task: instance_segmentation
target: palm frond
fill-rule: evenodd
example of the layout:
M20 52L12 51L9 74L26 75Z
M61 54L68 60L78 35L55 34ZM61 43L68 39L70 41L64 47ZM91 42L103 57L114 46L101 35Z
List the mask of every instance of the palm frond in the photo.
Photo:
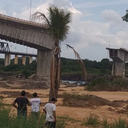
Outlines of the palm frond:
M87 72L83 61L80 57L80 55L76 52L74 48L68 44L66 44L67 48L71 48L74 52L75 56L81 63L82 68L85 81L87 78Z
M37 20L38 18L41 22L42 20L42 24L47 25L48 25L49 29L50 27L50 32L51 36L55 39L59 39L61 41L65 40L67 37L67 36L69 29L69 25L68 25L71 21L71 14L72 16L71 12L67 11L66 11L63 9L57 7L53 5L49 7L48 10L49 14L48 12L48 17L44 16L46 15L40 12L37 12L32 15L32 20Z
M61 9L55 6L51 6L51 8L50 6L48 10L49 12L49 20L51 24L52 28L52 33L55 39L58 39L62 41L65 39L66 39L66 38L69 28L68 24L71 20L71 13L66 11L63 10L65 9Z
M31 20L34 21L38 19L38 20L42 21L43 26L44 25L48 25L50 28L50 23L46 16L44 16L46 15L40 12L35 12L37 13L32 14Z

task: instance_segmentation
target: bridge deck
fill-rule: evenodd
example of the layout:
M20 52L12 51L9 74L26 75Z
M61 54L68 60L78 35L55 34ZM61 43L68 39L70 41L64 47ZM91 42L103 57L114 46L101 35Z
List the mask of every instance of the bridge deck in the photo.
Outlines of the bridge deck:
M17 18L5 15L1 14L0 15L0 20L5 20L9 22L11 22L20 23L25 25L29 25L33 27L34 26L35 27L44 28L48 28L48 26L40 23L30 21Z
M9 51L11 52L7 51L0 51L0 53L5 54L20 55L27 56L37 57L37 54L25 53L17 52Z
M0 39L4 39L4 40L19 44L24 45L38 49L42 49L51 50L53 49L54 41L54 40L51 36L49 32L48 26L38 23L29 21L16 18L0 14Z

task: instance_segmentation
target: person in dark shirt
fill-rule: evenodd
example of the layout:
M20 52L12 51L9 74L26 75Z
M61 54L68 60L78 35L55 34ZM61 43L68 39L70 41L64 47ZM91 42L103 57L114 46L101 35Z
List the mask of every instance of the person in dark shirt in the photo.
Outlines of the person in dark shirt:
M29 105L30 107L31 104L29 101L25 96L26 95L26 92L24 91L21 92L21 96L15 99L12 104L13 107L15 107L17 109L17 115L19 117L19 116L24 116L25 117L25 120L27 118L27 105ZM16 105L16 104L18 104ZM18 105L18 106L17 106Z

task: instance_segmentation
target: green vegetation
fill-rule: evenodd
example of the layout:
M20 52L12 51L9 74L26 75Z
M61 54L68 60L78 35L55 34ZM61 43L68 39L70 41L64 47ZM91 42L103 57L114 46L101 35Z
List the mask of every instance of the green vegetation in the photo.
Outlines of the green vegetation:
M69 98L76 100L86 100L84 101L89 100L91 99L93 95L85 94L87 95L82 94L84 95L79 94L75 92L71 94L69 93L63 93L63 102L67 102L67 101L71 99Z
M7 106L12 106L9 104L1 103L0 101L0 107Z
M56 118L63 120L64 120L66 121L64 122L69 121L72 123L80 122L82 121L71 118L67 116L59 116Z
M33 72L29 71L31 70L25 69L21 71L23 72L21 73L26 77L24 78L28 78L31 74L32 75Z
M126 79L118 78L114 78L111 76L101 76L94 78L85 88L85 90L94 91L128 91L128 80Z
M18 58L18 65L14 65L14 59L11 60L11 64L8 66L4 67L4 59L0 59L0 71L1 75L9 76L16 74L21 74L25 76L26 78L32 74L34 74L36 71L36 61L34 61L30 64L27 62L29 62L29 58L26 59L26 65L22 65L22 58ZM82 75L83 77L81 66L78 60L74 59L71 59L61 58L61 79L77 80L81 80L83 79ZM111 72L112 62L107 59L102 59L101 62L93 61L86 59L84 61L83 59L86 68L87 70L88 75L94 75L106 74L110 75Z
M83 60L88 73L91 74L100 74L104 73L106 74L110 74L112 63L113 62L111 62L107 59L102 59L101 62L93 61L86 59L84 60ZM81 71L81 67L79 61L74 59L75 60L71 59L61 58L62 72L63 73L69 73L76 72L80 73Z
M122 119L120 118L112 124L112 127L115 128L128 128L128 124L125 119ZM111 127L110 126L110 128L111 128Z
M81 66L78 60L72 59L61 58L61 75L62 79L66 79L68 78L72 80L74 79L75 80L81 80L83 79L82 75L83 77ZM107 59L102 59L101 62L93 61L86 59L82 61L84 62L88 75L92 75L92 76L103 74L110 75L111 73L112 62Z
M104 121L103 119L102 128L110 128L110 126L109 122L105 119Z
M114 121L110 123L106 120L108 119L101 121L100 118L96 115L90 114L90 116L85 118L84 120L76 120L69 117L62 116L58 117L57 116L57 121L56 128L64 128L69 126L67 125L74 124L74 126L69 128L74 128L75 124L83 125L84 126L88 126L90 128L128 128L128 123L125 119L119 118L119 119ZM13 115L10 107L9 106L5 108L3 107L6 105L2 105L1 107L0 105L0 128L42 128L43 125L44 127L45 115L43 114L41 114L39 120L38 120L34 118L30 115L28 116L27 120L23 120L25 119L21 117L17 118L16 115Z
M106 120L104 120L101 127L99 128L128 128L128 122L124 119L118 118L120 119L116 120L112 123L110 123Z
M106 120L108 119L101 121L100 121L98 116L97 115L93 115L89 114L91 115L85 119L84 120L82 124L82 125L89 126L91 128L128 128L128 122L124 119L118 118L120 119L113 121L115 122L110 123Z
M88 126L97 127L100 125L99 117L95 115L90 114L90 116L85 119L84 118L84 123L82 125Z
M6 108L6 109L2 107L0 107L0 128L42 128L42 127L44 124L45 119L45 115L43 114L41 114L39 121L31 116L32 115L29 115L27 120L25 122L24 118L20 117L18 119L15 115L11 114L10 113L10 108ZM65 121L61 119L59 119L57 120L57 124L56 128L65 128Z
M1 76L11 76L20 74L21 75L25 77L25 78L29 78L28 77L36 72L36 61L34 61L30 64L27 62L29 61L27 57L26 61L26 65L22 65L22 59L20 58L18 58L19 62L18 60L19 64L14 64L14 59L11 60L11 64L7 66L4 67L4 60L2 59L0 59L0 72Z

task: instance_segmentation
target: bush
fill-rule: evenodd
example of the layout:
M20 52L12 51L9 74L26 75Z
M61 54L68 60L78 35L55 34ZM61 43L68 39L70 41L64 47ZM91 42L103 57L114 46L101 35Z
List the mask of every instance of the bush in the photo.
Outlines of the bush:
M111 126L112 126L112 128L128 128L128 123L126 122L126 120L119 118L117 121L114 122ZM111 127L110 127L111 128Z
M2 68L3 70L7 72L12 71L19 71L25 66L22 66L15 64L16 65L12 64L10 65L9 65L5 67Z
M25 68L22 72L22 75L26 76L24 77L27 78L32 74L32 72L26 69Z
M85 88L85 90L94 91L128 91L128 80L127 80L120 78L115 78L111 76L101 76L97 77L90 82Z
M115 120L115 122L109 124L107 120L104 120L101 128L128 128L128 122L125 120L120 118L117 120Z
M108 79L107 81L105 77L99 77L97 78L96 78L89 83L85 88L86 89L90 91L99 91L99 89L102 90L106 89L105 88L108 84Z
M102 128L110 128L110 125L107 120L104 120L102 124Z
M99 117L95 115L93 115L91 114L90 116L85 119L84 118L84 122L83 125L87 126L91 126L96 127L97 125L97 128L100 123L99 118Z

